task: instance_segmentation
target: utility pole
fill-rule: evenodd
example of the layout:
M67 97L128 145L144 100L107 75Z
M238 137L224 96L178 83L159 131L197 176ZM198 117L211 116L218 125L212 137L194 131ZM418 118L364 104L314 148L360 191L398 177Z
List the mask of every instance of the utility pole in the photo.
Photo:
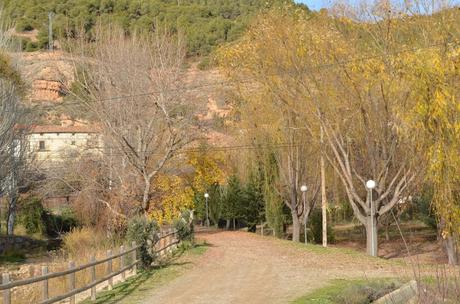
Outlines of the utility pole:
M49 22L48 27L49 25L48 32L48 45L49 51L53 51L54 47L53 34L52 22L54 15L54 13L53 12L49 12L48 16Z
M321 155L320 160L321 182L321 189L322 211L322 245L323 247L327 247L327 209L326 186L325 169L324 152L324 148L323 150L324 144L324 133L323 128L321 125L320 134Z

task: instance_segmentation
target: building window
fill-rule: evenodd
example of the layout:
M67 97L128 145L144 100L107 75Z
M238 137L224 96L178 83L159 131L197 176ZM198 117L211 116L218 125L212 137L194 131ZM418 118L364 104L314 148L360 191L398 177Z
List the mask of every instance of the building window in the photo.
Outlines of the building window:
M71 141L71 145L75 146L76 145L76 141L72 140L74 141Z
M97 136L96 138L92 133L87 140L86 142L87 144L87 148L88 148L92 149L97 148L97 144L98 144L97 140Z
M44 134L45 133L40 133L40 136L43 136Z
M39 151L45 151L45 141L39 141Z
M59 136L60 134L61 133L56 133L56 136Z

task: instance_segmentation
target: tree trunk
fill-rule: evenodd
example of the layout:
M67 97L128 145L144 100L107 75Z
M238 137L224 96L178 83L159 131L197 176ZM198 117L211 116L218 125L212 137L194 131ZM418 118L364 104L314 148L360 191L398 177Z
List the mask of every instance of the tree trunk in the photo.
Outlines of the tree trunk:
M457 241L455 237L451 235L450 235L444 240L448 257L448 261L449 265L458 265L457 245Z
M295 211L291 211L293 224L292 240L296 242L299 242L300 240L300 221Z
M150 179L149 179L146 177L144 177L144 190L143 195L142 206L144 213L148 213L146 212L149 210L150 192L150 185L151 187Z
M236 230L236 220L237 219L233 218L233 230Z
M226 230L230 230L231 224L231 220L230 219L226 219Z
M366 223L365 227L366 231L366 250L368 255L374 256L378 256L378 243L377 234L378 236L377 229L377 219L374 217L373 221L371 216L367 216L366 219ZM373 227L374 229L371 228Z
M9 198L9 205L7 221L7 234L9 235L13 235L14 233L14 226L16 214L17 200L17 196L12 196L14 197Z
M390 224L386 224L385 227L385 235L386 241L390 241L389 229L391 224L390 222Z

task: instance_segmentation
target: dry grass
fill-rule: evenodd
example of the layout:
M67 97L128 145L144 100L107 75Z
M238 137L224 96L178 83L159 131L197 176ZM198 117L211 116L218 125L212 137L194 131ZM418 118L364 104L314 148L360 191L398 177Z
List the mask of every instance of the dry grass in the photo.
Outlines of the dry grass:
M424 277L417 277L418 293L417 303L422 304L441 304L460 303L460 268L446 265L441 265L436 268L435 272L432 276Z
M107 256L107 250L112 249L114 254L119 252L119 241L110 240L103 234L90 228L78 228L63 237L63 250L55 252L51 255L49 264L47 263L49 273L63 271L69 269L69 261L73 261L76 266L89 263L93 254L97 260L101 260ZM27 304L38 303L42 298L42 290L43 282L33 284L13 289L12 296L12 303L19 304ZM65 276L49 280L49 298L54 297L65 293L69 290L68 277ZM91 281L91 269L89 268L76 273L76 288L89 284ZM96 278L100 278L107 274L107 262L96 267ZM23 279L32 275L28 272L15 274L13 278L15 280ZM112 271L120 269L121 262L119 258L112 261ZM41 274L41 268L44 264L39 265L34 265L35 270L34 272L35 276ZM1 297L0 303L3 303Z

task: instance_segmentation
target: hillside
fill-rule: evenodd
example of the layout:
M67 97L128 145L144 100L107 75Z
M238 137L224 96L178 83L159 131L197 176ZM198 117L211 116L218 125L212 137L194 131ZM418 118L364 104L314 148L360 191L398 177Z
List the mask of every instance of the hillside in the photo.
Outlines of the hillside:
M173 32L184 32L187 39L189 55L206 55L216 46L224 42L232 41L241 35L252 18L260 11L278 4L294 3L292 0L152 0L139 1L120 0L4 0L5 15L10 17L16 26L17 32L38 31L38 35L35 41L23 35L23 49L30 51L47 47L48 41L48 12L54 13L53 22L54 37L58 38L65 33L75 34L78 29L83 28L89 37L96 22L110 22L114 21L122 25L127 32L131 31L144 30L153 31L155 27L162 26Z

